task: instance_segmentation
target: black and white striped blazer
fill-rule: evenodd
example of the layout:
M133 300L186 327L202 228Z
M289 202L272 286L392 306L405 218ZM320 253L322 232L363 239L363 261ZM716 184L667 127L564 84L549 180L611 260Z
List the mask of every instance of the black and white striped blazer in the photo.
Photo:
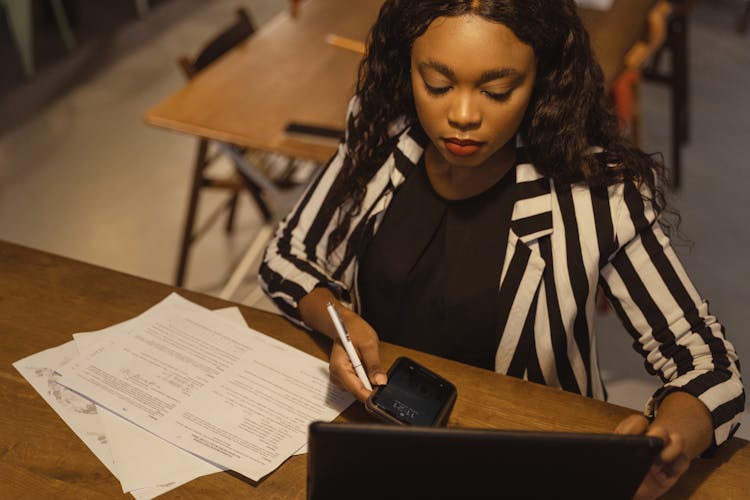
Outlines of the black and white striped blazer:
M646 370L659 376L665 385L646 404L646 415L653 415L657 402L672 390L683 390L701 399L711 412L717 445L735 433L744 404L744 393L735 350L689 279L658 222L655 212L631 183L593 189L584 183L558 186L528 162L516 166L515 200L505 259L498 288L501 306L500 341L495 357L495 371L604 400L605 392L599 369L593 328L597 290L600 284L645 359ZM260 281L267 294L290 320L304 327L297 309L298 301L319 284L335 290L344 303L358 311L358 251L346 252L351 241L367 241L376 231L397 189L419 162L426 143L422 135L408 128L394 136L393 151L368 185L361 211L352 221L347 239L326 258L328 233L336 226L337 215L319 211L348 151L345 140L337 153L300 199L290 214L281 222L260 266Z

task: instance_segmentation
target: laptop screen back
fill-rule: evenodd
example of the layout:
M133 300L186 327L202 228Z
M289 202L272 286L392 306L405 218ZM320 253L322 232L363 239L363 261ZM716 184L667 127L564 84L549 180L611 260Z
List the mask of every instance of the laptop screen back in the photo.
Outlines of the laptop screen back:
M315 422L309 428L307 494L309 499L351 498L631 498L662 446L661 440L649 437L602 434L565 433L397 426L393 425L349 424Z

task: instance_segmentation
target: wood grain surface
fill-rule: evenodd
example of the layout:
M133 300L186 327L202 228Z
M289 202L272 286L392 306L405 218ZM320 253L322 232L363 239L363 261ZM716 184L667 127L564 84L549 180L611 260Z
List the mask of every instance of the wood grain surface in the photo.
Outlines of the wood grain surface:
M326 43L326 35L332 34L363 41L383 0L358 0L351 2L336 0L313 0L301 4L299 15L293 19L286 11L259 30L255 35L202 72L182 88L147 112L147 123L183 132L260 149L323 161L329 158L336 147L329 144L311 143L285 135L282 131L288 122L294 121L343 129L347 104L352 92L361 55Z
M21 246L0 240L0 400L2 407L0 422L0 498L110 498L122 495L119 483L12 366L12 362L70 340L72 333L97 330L134 317L174 291L199 304L213 309L237 304ZM407 355L456 383L458 398L448 426L508 429L608 432L632 410L388 344L382 344L383 363L387 366L399 355ZM293 457L258 484L227 472L201 477L163 496L167 498L305 498L306 455ZM713 458L695 461L669 498L747 498L750 487L750 448L747 441L735 438L721 448ZM329 341L321 335L305 333L278 315L238 305L251 327L322 359L327 359ZM374 421L357 402L339 416L340 421L365 422Z

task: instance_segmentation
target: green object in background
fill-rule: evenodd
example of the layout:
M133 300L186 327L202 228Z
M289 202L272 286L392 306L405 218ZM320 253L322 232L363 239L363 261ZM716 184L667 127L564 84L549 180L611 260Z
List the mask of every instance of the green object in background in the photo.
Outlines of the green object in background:
M0 5L5 8L8 14L8 20L14 40L22 61L24 72L28 78L33 77L35 70L34 65L32 9L31 0L0 0ZM61 0L49 0L51 4L63 42L69 52L75 48L76 42Z

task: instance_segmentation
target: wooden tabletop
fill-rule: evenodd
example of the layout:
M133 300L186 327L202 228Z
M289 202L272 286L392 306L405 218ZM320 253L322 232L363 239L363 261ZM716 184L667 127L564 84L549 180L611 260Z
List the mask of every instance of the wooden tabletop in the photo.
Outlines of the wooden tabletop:
M148 111L145 117L147 123L176 131L251 147L324 162L333 154L336 145L305 141L285 135L283 130L290 120L343 129L347 102L353 93L360 54L327 44L324 37L331 34L364 41L383 0L358 0L354 2L335 0L310 0L301 4L299 17L292 18L286 11L263 27L250 39L203 71L194 79ZM612 82L623 69L624 55L644 33L647 13L656 0L616 0L610 11L579 10L608 83Z
M299 15L294 19L285 11L258 31L255 35L202 72L178 91L151 109L146 116L147 123L179 131L260 149L326 161L336 146L310 144L284 136L282 130L289 121L298 121L343 129L347 102L353 93L360 54L327 44L324 39L328 33L359 40L364 40L383 0L357 0L353 2L337 0L311 0L301 4Z
M173 291L212 309L236 304L6 242L0 241L0 395L3 417L0 422L0 475L3 479L2 498L109 498L122 495L119 483L12 366L12 362L70 340L73 333L104 328L138 315ZM456 383L458 398L448 426L534 430L608 432L632 410L388 344L381 349L386 367L399 355L408 355ZM750 490L750 446L746 440L733 439L720 449L714 458L697 460L672 493L672 498L744 498ZM258 484L225 472L199 478L164 496L185 498L305 498L306 454L293 457ZM326 338L305 333L277 315L239 305L247 322L254 328L324 360L330 347ZM338 418L343 421L373 422L359 403L355 403Z

